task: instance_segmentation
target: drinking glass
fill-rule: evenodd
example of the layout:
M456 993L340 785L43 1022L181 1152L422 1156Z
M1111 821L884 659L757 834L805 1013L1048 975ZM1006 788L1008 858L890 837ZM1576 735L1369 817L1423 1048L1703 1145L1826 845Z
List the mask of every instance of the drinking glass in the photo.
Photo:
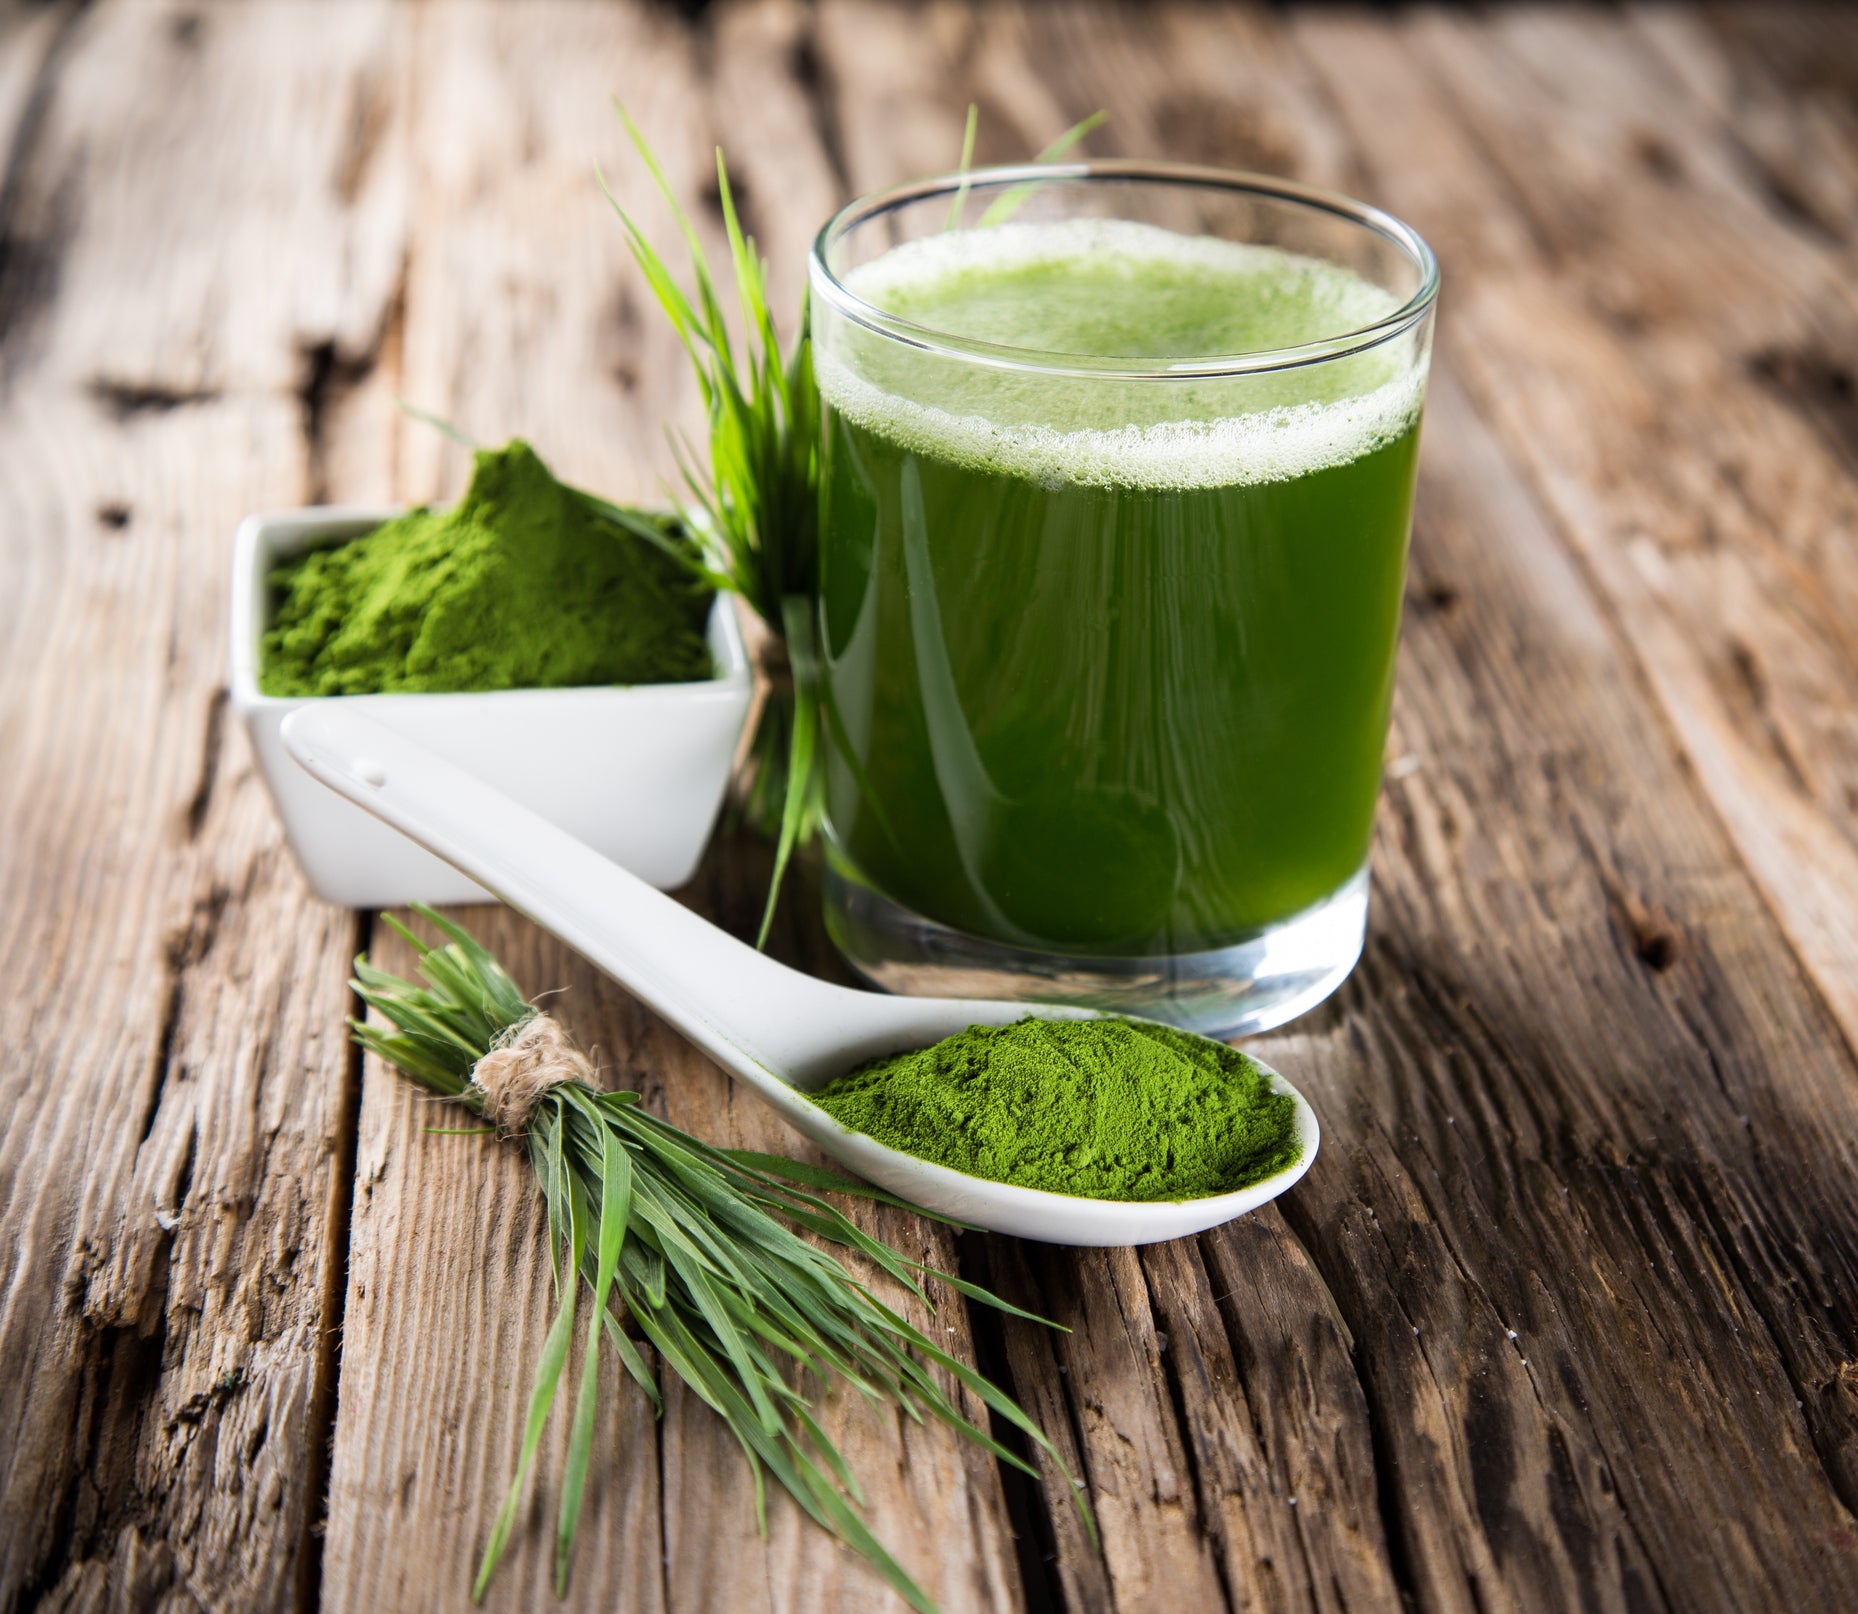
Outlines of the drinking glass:
M1281 180L1177 165L1100 162L981 170L922 181L855 201L824 226L811 253L812 329L823 416L819 660L826 752L826 923L855 969L890 991L1079 1002L1227 1036L1261 1030L1301 1013L1334 991L1360 956L1367 918L1369 849L1392 694L1418 436L1438 278L1434 256L1414 230L1369 205ZM987 329L937 330L912 293L914 264L946 277L1029 263L1060 298L1066 252L1128 253L1137 292L1201 258L1261 266L1238 316L1270 330L1272 298L1305 299L1288 338L1250 352L1182 352L1159 313L1155 330L1108 318L1100 351L1040 350L1010 340L1039 311L1007 301Z

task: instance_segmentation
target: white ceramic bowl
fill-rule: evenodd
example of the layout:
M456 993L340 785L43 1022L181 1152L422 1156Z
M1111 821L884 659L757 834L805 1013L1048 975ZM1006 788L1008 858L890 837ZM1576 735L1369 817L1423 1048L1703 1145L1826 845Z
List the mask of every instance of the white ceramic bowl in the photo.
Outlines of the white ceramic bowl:
M290 758L278 733L285 716L300 707L340 700L479 776L654 886L673 889L692 877L721 804L752 696L752 673L730 597L718 595L707 629L719 676L699 683L434 694L384 694L312 698L269 698L258 688L259 644L271 617L270 573L279 562L306 549L355 537L401 513L401 507L330 506L248 517L239 527L234 554L231 608L231 693L300 865L317 896L353 908L486 900L484 889L314 779Z

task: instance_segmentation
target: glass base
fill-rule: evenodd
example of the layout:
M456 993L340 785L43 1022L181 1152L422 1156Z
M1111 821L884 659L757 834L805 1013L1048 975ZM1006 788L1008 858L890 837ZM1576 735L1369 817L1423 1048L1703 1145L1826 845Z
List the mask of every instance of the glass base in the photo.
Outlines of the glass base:
M1234 945L1200 953L1126 958L1053 954L971 936L919 915L849 876L828 853L823 904L828 933L852 967L870 983L891 993L1077 1004L1154 1019L1223 1039L1265 1031L1309 1010L1332 993L1349 974L1363 950L1368 900L1367 866L1325 900Z

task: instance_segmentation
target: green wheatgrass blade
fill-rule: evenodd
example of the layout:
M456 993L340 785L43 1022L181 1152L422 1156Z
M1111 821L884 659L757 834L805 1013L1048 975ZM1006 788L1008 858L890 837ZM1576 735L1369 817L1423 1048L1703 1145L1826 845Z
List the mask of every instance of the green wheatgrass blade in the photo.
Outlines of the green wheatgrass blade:
M664 1279L662 1260L646 1239L644 1230L635 1228L635 1237L628 1239L621 1252L621 1274L630 1289L635 1286L643 1303L653 1309L660 1309L665 1305L667 1296Z
M865 1557L915 1609L932 1611L931 1600L862 1523L858 1478L818 1417L815 1384L839 1383L915 1421L933 1419L1004 1463L1034 1471L944 1392L944 1373L1063 1468L1049 1440L1006 1393L932 1342L839 1262L830 1246L856 1251L908 1294L924 1299L916 1274L931 1270L864 1232L811 1189L844 1189L893 1200L817 1166L705 1144L639 1108L637 1094L567 1086L546 1093L526 1128L525 1142L546 1203L558 1301L529 1395L516 1472L487 1542L473 1593L480 1596L506 1550L574 1339L578 1291L585 1282L591 1298L554 1537L556 1585L565 1586L584 1505L598 1403L598 1357L603 1339L660 1412L663 1403L651 1368L620 1322L623 1315L726 1426L751 1466L758 1524L765 1530L765 1477L771 1476L815 1522ZM481 1115L484 1097L471 1083L474 1065L501 1037L537 1012L487 951L450 919L420 910L446 940L435 947L413 936L423 987L356 960L355 989L378 1018L355 1026L356 1039L428 1088ZM969 1298L1027 1317L972 1283L934 1272Z
M552 1249L561 1240L564 1230L572 1231L574 1202L561 1145L561 1119L559 1105L545 1105L541 1111L540 1132L533 1123L528 1134L532 1157L542 1186L548 1221L548 1235ZM551 1267L551 1278L558 1296L562 1288L558 1274ZM578 1260L571 1265L569 1287L573 1288L579 1265Z
M791 596L783 601L783 613L795 682L795 699L786 793L769 892L757 941L757 949L764 948L771 928L786 867L794 849L810 832L811 805L817 789L816 754L818 703L814 692L818 682L813 642L811 601Z
M713 1287L698 1251L676 1226L674 1219L657 1204L655 1195L641 1188L636 1199L640 1216L655 1227L664 1241L662 1250L669 1275L676 1278L721 1349L736 1370L766 1432L777 1433L782 1424L749 1351Z
M639 158L669 208L687 250L694 297L686 294L602 177L601 186L622 222L632 254L685 347L708 417L708 464L702 472L673 435L687 521L709 547L704 562L753 608L777 637L785 637L784 601L794 595L811 605L817 594L818 409L803 303L791 354L783 354L768 303L765 271L753 242L742 230L722 153L716 157L719 194L745 336L739 353L732 340L698 236L654 154L623 106L614 104ZM742 802L756 828L800 844L808 838L816 817L809 806L820 797L817 747L791 715L796 697L779 688L761 705L750 747L754 782ZM804 770L791 765L796 755L807 758Z
M400 411L438 431L449 439L474 452L481 447L469 434L453 423L440 416L421 407L402 397L396 397L395 404Z
M1070 1332L1069 1328L1041 1315L1021 1308L958 1276L926 1264L914 1263L920 1271L945 1283L963 1295L980 1301L1007 1314L1063 1332Z
M815 1448L819 1450L842 1487L860 1507L864 1504L865 1498L853 1472L835 1444L808 1411L802 1410L798 1416Z
M608 1338L625 1369L651 1400L656 1415L663 1416L663 1400L655 1378L634 1344L616 1318L609 1311L600 1317Z
M953 196L945 229L952 230L959 226L962 208L970 191L970 174L978 127L978 105L971 102L968 109L958 165L960 181Z
M706 338L716 350L725 370L733 371L733 354L726 327L696 229L677 203L674 191L644 136L620 102L616 98L613 103L634 147L668 206L690 252L699 301L703 312L702 329Z
M768 377L781 375L779 342L774 329L766 297L765 268L741 230L722 153L718 149L716 166L720 200L744 322L761 338L761 352L750 355L758 397L772 398L772 389Z
M920 1614L937 1614L936 1606L918 1584L888 1552L810 1460L801 1453L800 1472L828 1519L830 1528L871 1562L899 1594Z
M626 1229L631 1192L631 1163L623 1147L602 1135L603 1185L598 1211L597 1268L582 1374L576 1401L558 1520L556 1568L557 1595L565 1595L573 1542L579 1518L594 1429L601 1332L599 1321L606 1313Z
M875 1200L913 1209L908 1202L871 1185L824 1167L750 1150L729 1149L718 1151L732 1164L743 1169L746 1175L767 1180L780 1178L807 1186Z
M1034 182L1008 188L982 212L976 227L986 228L1006 222L1038 190L1038 183ZM1087 135L1107 120L1107 111L1099 110L1072 126L1034 157L1034 163L1043 164L1058 160Z
M611 103L649 174L671 208L675 222L694 255L700 257L701 246L689 221L677 205L674 194L653 152L621 102L615 97ZM671 288L682 316L680 328L686 328L708 340L709 334L705 323L673 284ZM605 184L603 176L599 176L602 188L639 244L644 244L642 235L633 228L630 218ZM660 261L647 245L646 250L654 263ZM700 284L707 284L707 273L700 277ZM667 302L667 310L677 314Z
M786 1214L811 1230L838 1243L855 1249L879 1266L895 1281L920 1298L924 1298L911 1273L913 1262L870 1236L834 1209L808 1196L796 1194Z
M572 1333L578 1272L585 1233L584 1224L575 1220L564 1258L567 1274L560 1303L545 1342L531 1395L518 1467L492 1530L472 1593L474 1601L480 1600L506 1547L529 1471L535 1456L559 1382Z
M458 1086L449 1066L431 1060L418 1041L410 1037L383 1036L373 1027L358 1021L350 1021L353 1034L361 1045L418 1082L446 1096L456 1096ZM387 1011L379 1001L367 999L375 1007Z

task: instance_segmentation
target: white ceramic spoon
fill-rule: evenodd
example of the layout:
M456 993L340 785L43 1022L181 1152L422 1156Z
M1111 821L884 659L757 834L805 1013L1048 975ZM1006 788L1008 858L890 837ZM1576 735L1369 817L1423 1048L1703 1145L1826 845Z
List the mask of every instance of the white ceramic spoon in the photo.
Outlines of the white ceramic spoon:
M822 982L757 952L475 777L338 701L303 707L286 719L281 733L292 756L314 776L457 868L612 975L830 1156L883 1189L947 1216L998 1232L1068 1245L1128 1246L1183 1236L1226 1222L1274 1198L1302 1177L1319 1147L1317 1118L1299 1092L1272 1071L1277 1086L1296 1100L1302 1156L1291 1168L1238 1192L1178 1202L1118 1202L1064 1195L996 1183L915 1158L845 1128L802 1096L869 1058L924 1047L974 1024L1006 1024L1027 1016L1075 1019L1092 1011L1000 1001L888 996Z

